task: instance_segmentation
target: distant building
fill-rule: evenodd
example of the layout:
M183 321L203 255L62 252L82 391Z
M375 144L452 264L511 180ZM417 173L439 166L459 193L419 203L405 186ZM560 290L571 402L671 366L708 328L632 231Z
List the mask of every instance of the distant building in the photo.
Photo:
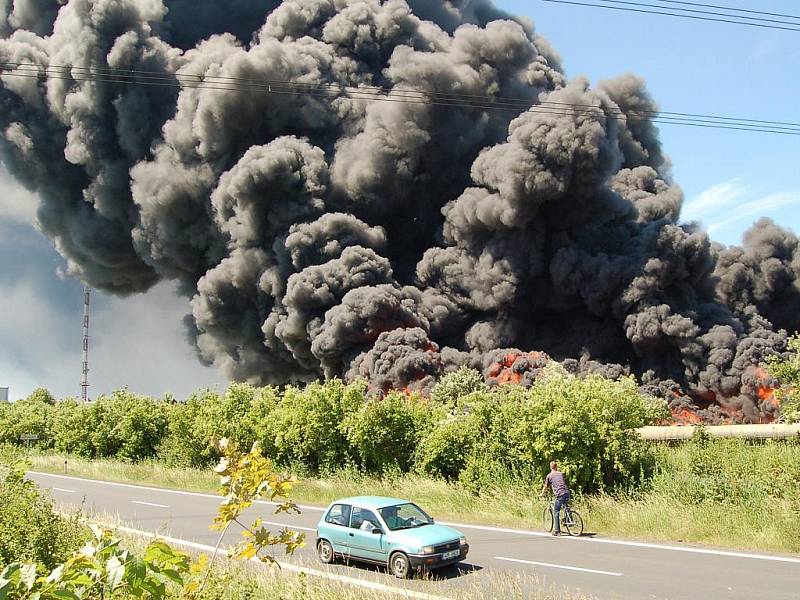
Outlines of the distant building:
M8 387L0 387L0 401L8 401L8 397L9 389Z

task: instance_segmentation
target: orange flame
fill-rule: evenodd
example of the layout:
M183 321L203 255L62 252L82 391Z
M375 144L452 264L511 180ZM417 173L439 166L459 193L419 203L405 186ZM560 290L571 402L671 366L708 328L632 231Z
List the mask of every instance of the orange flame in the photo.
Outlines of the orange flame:
M770 381L770 376L768 372L759 366L756 370L756 374L759 380L756 392L763 403L777 410L780 408L780 403L776 396L775 392L776 388L769 385Z
M702 423L702 418L686 406L679 409L673 409L672 414L674 421L681 425L690 425Z
M548 356L543 352L535 351L529 352L510 352L504 355L501 360L490 365L487 374L489 378L494 378L498 384L517 384L521 383L523 374L513 370L514 363L520 358L526 358L532 363L540 362L543 359L547 360Z

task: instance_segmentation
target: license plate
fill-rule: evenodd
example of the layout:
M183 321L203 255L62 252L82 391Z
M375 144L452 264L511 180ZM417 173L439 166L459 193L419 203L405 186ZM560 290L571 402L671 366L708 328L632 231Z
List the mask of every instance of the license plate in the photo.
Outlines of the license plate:
M455 550L447 552L446 552L442 554L442 560L446 560L457 557L460 555L460 550Z

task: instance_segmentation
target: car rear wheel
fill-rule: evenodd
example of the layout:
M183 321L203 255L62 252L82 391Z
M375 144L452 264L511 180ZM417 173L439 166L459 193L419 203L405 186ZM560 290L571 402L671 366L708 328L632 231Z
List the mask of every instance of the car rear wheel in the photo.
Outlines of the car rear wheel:
M318 542L317 547L317 551L319 559L322 563L327 564L332 564L335 559L335 553L333 548L331 544L328 540L323 539Z
M404 579L410 577L412 570L408 557L403 552L395 552L390 556L389 563L389 567L393 575L398 578Z

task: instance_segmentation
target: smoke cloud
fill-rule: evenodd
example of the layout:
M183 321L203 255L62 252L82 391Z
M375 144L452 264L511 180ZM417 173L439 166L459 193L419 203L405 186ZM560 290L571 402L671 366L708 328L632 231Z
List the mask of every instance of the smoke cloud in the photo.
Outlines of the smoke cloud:
M629 74L594 86L564 77L557 54L527 21L505 14L486 0L248 0L239 2L171 0L6 0L0 3L0 63L29 63L50 71L38 77L21 77L8 67L0 71L0 158L11 174L40 197L38 221L77 277L94 287L122 295L140 292L165 279L175 281L189 300L188 332L201 360L224 369L233 379L262 383L304 382L323 377L367 378L376 394L398 387L427 393L439 376L465 364L483 369L489 382L530 382L552 356L574 372L640 376L645 390L669 398L676 411L688 407L710 419L762 420L774 418L774 405L761 399L758 365L766 356L784 351L787 331L800 326L800 246L795 235L764 219L755 224L740 247L719 247L694 225L679 223L683 194L673 181L651 115L658 108L640 79ZM283 86L280 93L241 87L143 85L117 77L86 77L87 68L171 76L340 86L323 95ZM492 111L466 99L453 105L400 101L409 92L518 99L530 110ZM379 100L372 85L388 91Z

